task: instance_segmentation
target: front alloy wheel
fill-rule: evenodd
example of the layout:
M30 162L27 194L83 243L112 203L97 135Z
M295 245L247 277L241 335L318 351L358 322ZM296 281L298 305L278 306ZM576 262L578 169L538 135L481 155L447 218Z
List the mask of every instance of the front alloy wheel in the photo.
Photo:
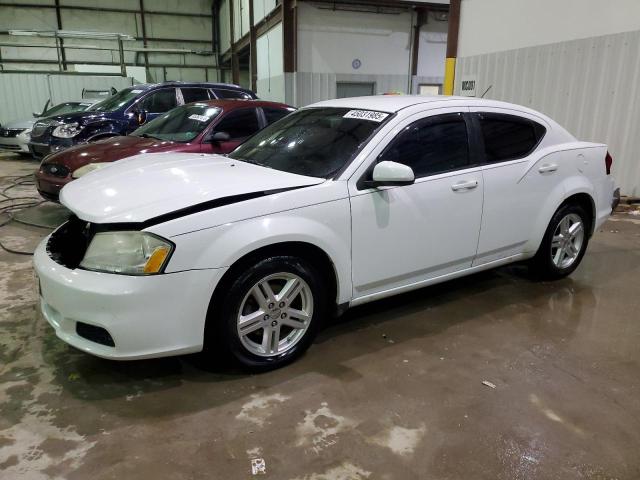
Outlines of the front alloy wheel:
M313 313L313 297L310 287L300 276L286 272L279 272L268 276L256 282L246 295L241 303L237 319L237 332L242 344L247 350L255 355L269 357L280 355L293 348L304 336L309 327Z
M210 307L205 334L206 348L212 354L224 353L246 368L257 372L282 366L299 356L310 346L319 329L328 306L326 280L314 263L305 259L290 255L274 255L267 258L238 265L228 272L229 280L224 283L220 292L216 294Z

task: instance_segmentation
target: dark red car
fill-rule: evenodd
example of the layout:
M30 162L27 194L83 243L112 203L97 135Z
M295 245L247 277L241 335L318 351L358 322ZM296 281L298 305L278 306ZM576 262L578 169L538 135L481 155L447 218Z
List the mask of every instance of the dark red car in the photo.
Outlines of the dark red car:
M169 152L228 153L259 130L291 113L294 109L284 104L257 100L212 100L188 104L178 107L140 127L128 136L117 136L91 143L79 145L45 157L35 175L37 188L41 196L47 200L58 201L59 192L64 185L90 171L99 168L103 162L111 162L142 153Z

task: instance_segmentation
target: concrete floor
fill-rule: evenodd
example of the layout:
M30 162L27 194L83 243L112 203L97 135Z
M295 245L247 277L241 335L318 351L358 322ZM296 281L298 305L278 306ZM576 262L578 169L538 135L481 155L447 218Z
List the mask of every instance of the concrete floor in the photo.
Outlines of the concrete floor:
M264 458L267 478L319 480L400 479L640 479L640 217L622 213L611 219L594 237L584 261L571 278L553 283L532 283L520 267L503 268L354 309L323 332L307 354L296 363L284 369L254 377L223 367L209 366L198 356L125 363L108 362L81 353L59 341L36 312L30 257L0 253L0 478L5 479L242 479L251 478L251 459ZM3 243L30 250L47 230L11 224L0 231ZM30 171L36 163L0 158L0 176ZM45 203L34 217L52 219L61 211ZM495 384L495 389L482 385L485 380Z

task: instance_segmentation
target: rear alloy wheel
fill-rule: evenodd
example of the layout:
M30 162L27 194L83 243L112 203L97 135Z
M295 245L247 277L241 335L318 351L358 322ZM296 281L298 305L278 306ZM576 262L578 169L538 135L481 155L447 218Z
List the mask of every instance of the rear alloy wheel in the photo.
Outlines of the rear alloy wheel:
M530 266L534 274L544 279L556 279L564 277L570 274L577 268L583 257L586 250L589 238L590 224L589 217L581 206L574 204L569 204L563 206L556 211L546 231L538 251L535 256L530 262Z
M563 217L557 226L552 239L550 252L554 265L559 269L565 269L571 266L577 259L581 251L585 236L585 231L582 219L576 213L570 213Z
M323 319L327 301L324 279L312 263L298 257L279 255L267 258L240 270L238 276L229 282L227 290L219 296L219 301L214 305L207 324L207 342L218 351L225 351L243 366L255 371L266 370L282 366L299 356L311 345Z

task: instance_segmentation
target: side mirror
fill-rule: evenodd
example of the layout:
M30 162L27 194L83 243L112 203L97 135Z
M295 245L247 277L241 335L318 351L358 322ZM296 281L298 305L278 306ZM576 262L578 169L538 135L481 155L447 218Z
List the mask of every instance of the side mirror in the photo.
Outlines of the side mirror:
M214 142L216 143L229 141L231 137L230 136L227 132L214 132L209 138L210 142Z
M135 117L138 124L138 125L142 125L146 122L147 118L147 111L145 110L140 110L134 112Z
M393 186L409 185L414 183L415 177L413 170L409 166L395 162L389 161L382 161L375 166L373 172L371 181L364 182L366 187Z

